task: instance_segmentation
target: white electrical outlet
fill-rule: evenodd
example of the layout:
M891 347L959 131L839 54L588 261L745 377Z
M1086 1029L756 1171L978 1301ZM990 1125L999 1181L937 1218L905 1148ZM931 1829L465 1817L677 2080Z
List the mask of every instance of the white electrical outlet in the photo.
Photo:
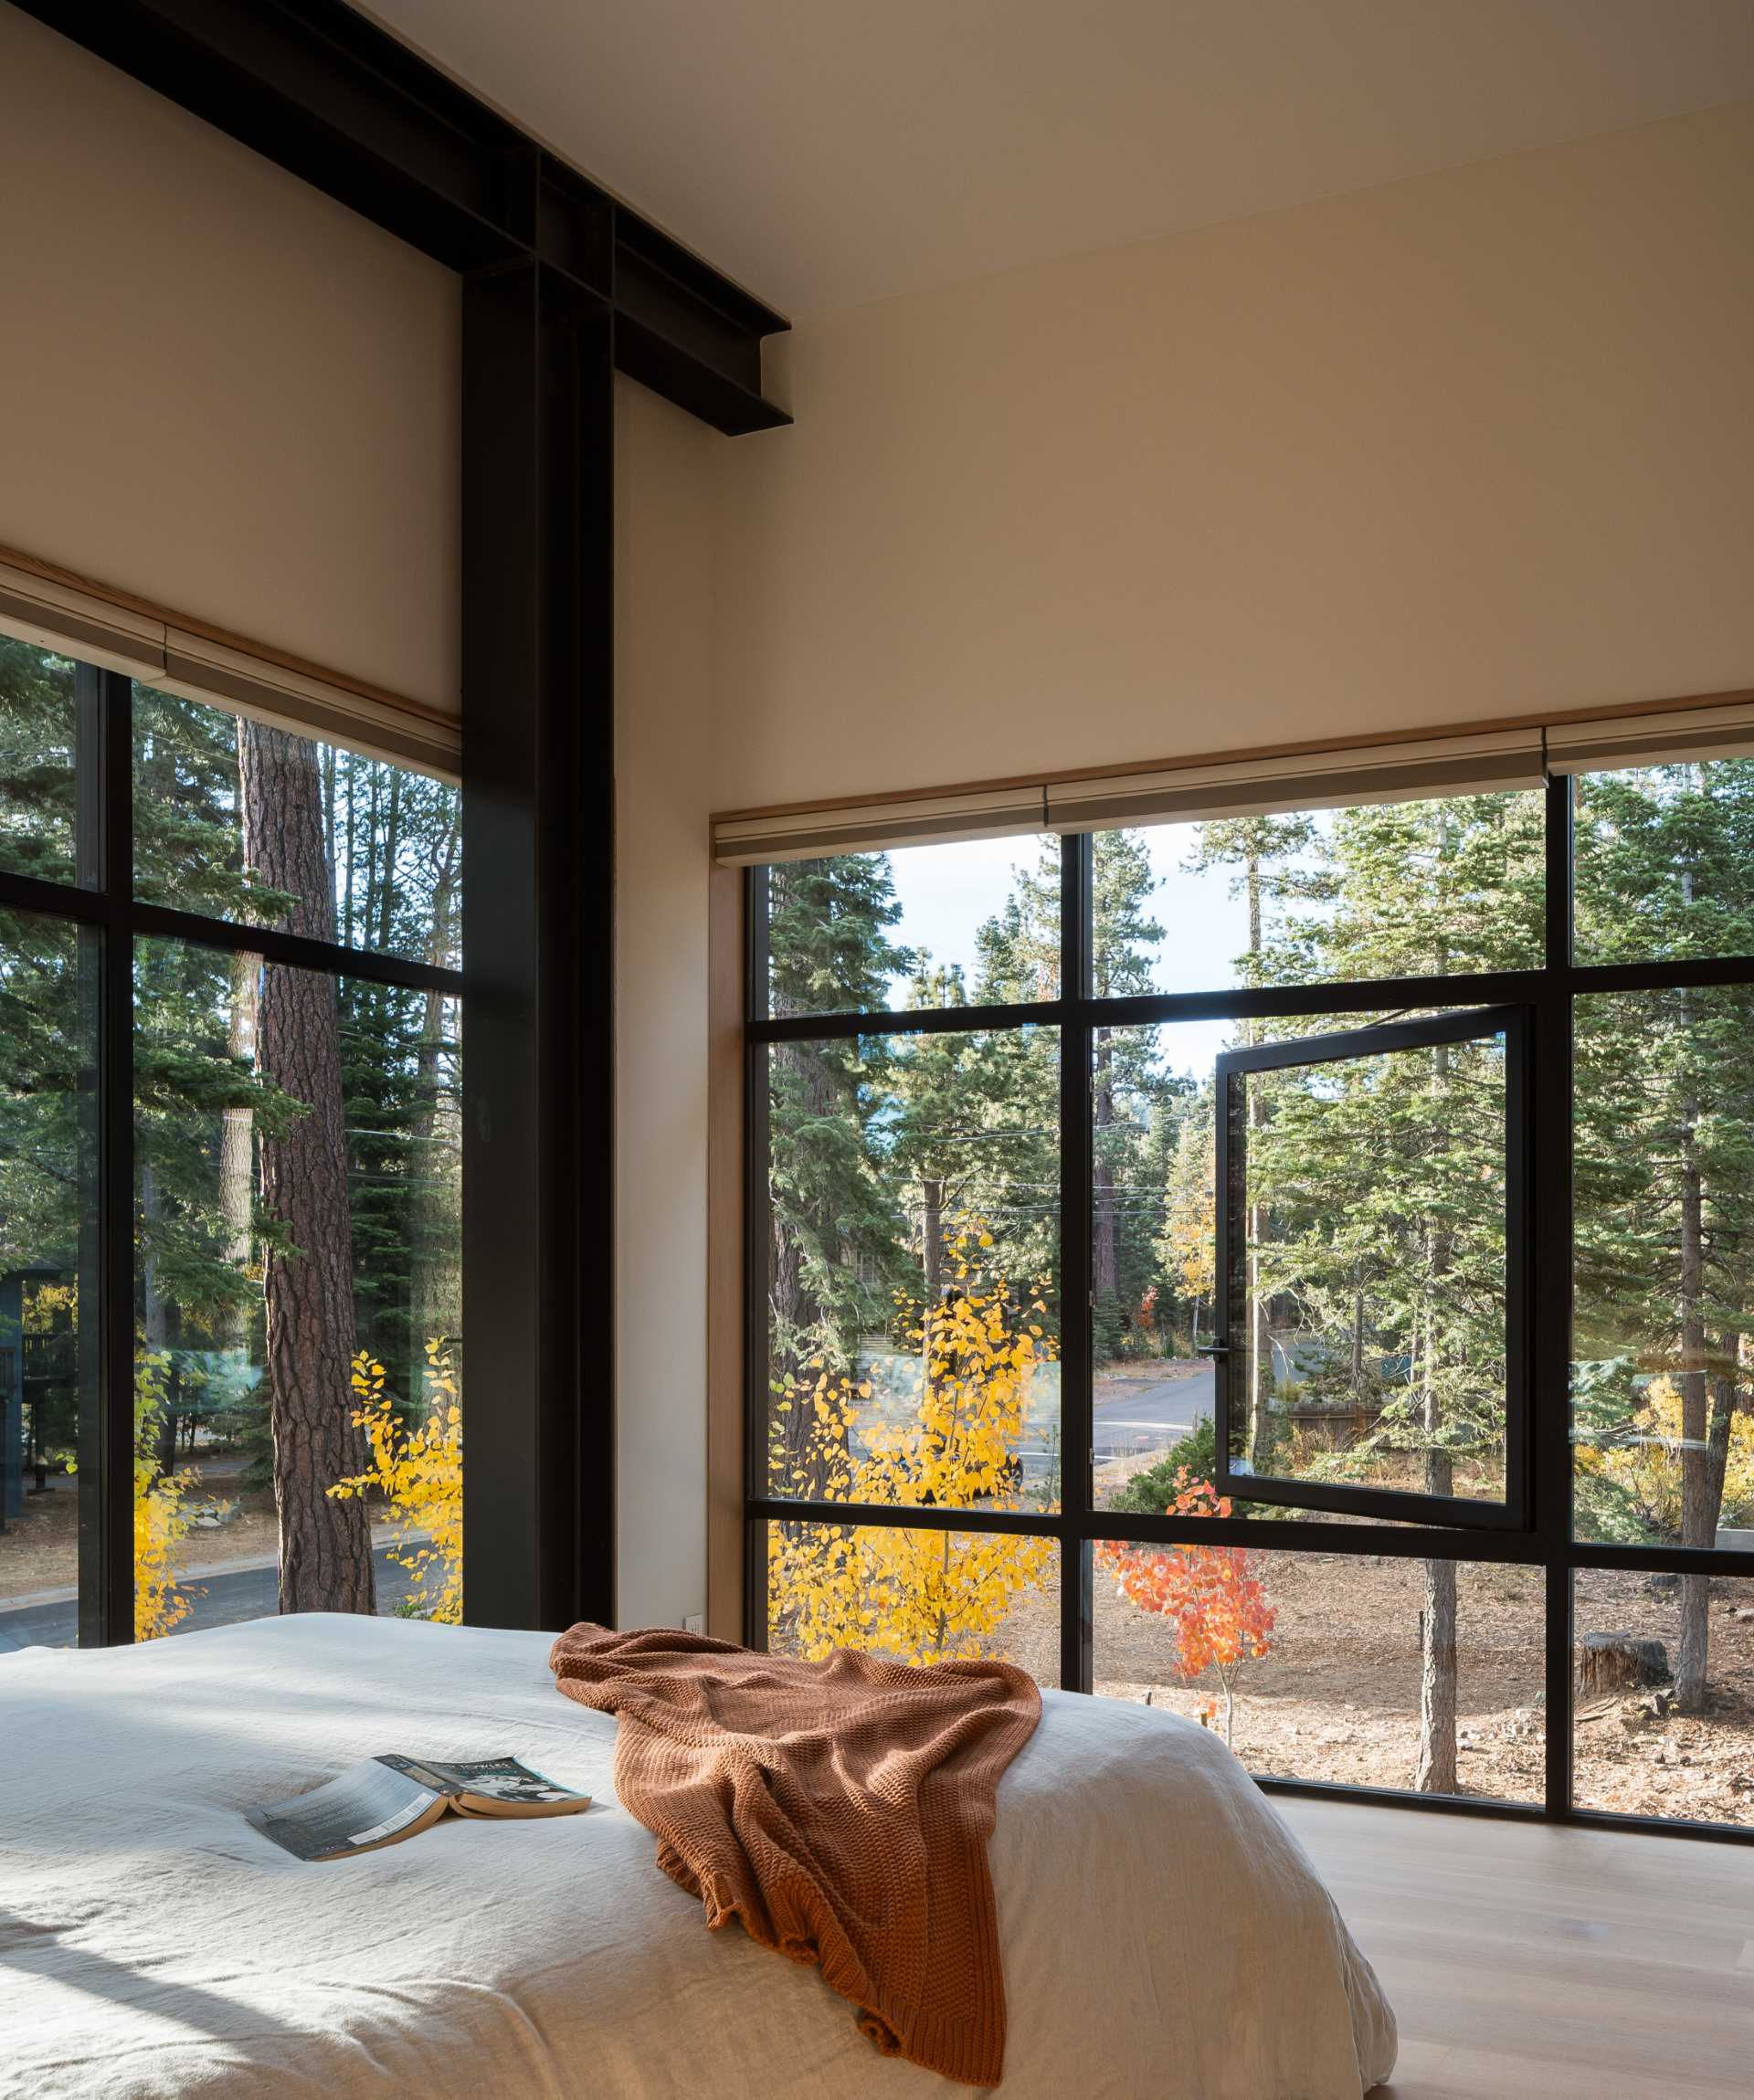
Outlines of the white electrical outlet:
M687 1633L699 1635L703 1633L703 1613L696 1612L685 1616L682 1624L682 1630Z

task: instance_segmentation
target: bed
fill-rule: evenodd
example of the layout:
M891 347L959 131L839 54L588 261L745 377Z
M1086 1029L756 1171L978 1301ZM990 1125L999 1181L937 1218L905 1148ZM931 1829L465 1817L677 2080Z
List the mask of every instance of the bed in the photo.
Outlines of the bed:
M654 1868L652 1839L615 1804L612 1721L557 1695L547 1668L548 1635L324 1615L272 1619L111 1652L23 1651L0 1663L0 2093L149 2100L164 2095L418 2095L425 2100L661 2100L701 2093L720 2100L920 2100L971 2091L874 2051L816 1974L757 1949L734 1927L709 1936L695 1904ZM1213 1735L1157 1710L1049 1692L1038 1732L1001 1781L992 1856L1009 2010L1007 2100L1353 2100L1393 2069L1394 2019L1302 1850ZM358 1758L389 1749L459 1757L510 1751L597 1798L589 1813L542 1823L445 1822L406 1843L326 1866L298 1863L244 1821L246 1808L301 1790Z

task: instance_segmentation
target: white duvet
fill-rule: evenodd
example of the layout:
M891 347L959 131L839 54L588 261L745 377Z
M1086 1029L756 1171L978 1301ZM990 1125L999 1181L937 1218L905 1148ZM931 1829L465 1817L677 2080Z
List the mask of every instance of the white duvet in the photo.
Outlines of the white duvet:
M553 1689L546 1635L321 1615L271 1620L104 1653L29 1650L0 1659L0 2093L38 2095L409 2095L424 2100L712 2095L713 2100L910 2100L971 2091L876 2052L814 1973L757 1948L734 1926L709 1936L698 1905L655 1868L652 1838L617 1806L611 1778L615 1724ZM1393 2069L1394 2019L1304 1853L1215 1736L1153 1709L1048 1693L1039 1731L1002 1780L992 1852L1010 2021L1003 2093L1012 2100L1351 2100ZM245 1822L246 1807L295 1794L364 1756L392 1750L446 1757L512 1752L597 1799L590 1813L546 1822L447 1821L404 1844L330 1865L300 1864Z

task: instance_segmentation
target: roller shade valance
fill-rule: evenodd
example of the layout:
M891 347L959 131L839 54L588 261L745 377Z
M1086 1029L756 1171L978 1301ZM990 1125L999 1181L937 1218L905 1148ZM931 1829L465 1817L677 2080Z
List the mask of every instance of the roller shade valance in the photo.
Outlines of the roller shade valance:
M116 595L68 583L36 569L0 559L0 634L127 675L156 688L280 726L300 734L450 778L459 776L462 760L460 720L393 693L351 682L187 624Z
M1049 784L1046 790L1050 829L1067 832L1242 815L1537 787L1544 783L1541 734L1537 729L1352 747L1337 752L1248 759Z
M715 818L713 842L716 860L726 867L767 864L846 852L877 851L898 847L1028 834L1047 828L1044 789L1038 786L921 797L915 799L784 813Z
M1754 692L1740 691L1597 716L1562 715L1547 723L1481 725L1453 733L1312 751L1235 755L1094 775L960 787L861 803L726 814L713 819L713 851L721 865L743 865L981 838L1042 832L1067 833L1287 811L1540 788L1552 776L1754 755Z
M156 682L162 690L224 707L320 740L441 775L456 776L460 765L460 724L410 703L395 703L307 676L261 658L167 627L164 670Z
M1548 731L1548 770L1555 775L1574 775L1717 757L1726 758L1754 755L1754 699L1743 702L1553 725Z
M726 815L713 819L713 850L721 865L747 865L979 838L1086 830L1261 812L1538 786L1543 783L1540 730L1535 729L1358 746L1341 751L1169 765L1100 777L1044 780L985 790L956 790L866 805Z
M5 565L0 565L0 633L32 645L141 679L158 679L164 670L164 624Z

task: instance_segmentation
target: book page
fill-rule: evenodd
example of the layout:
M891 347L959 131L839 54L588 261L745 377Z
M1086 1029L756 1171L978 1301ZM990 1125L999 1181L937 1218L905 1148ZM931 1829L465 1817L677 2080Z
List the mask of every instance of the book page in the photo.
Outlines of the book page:
M573 1789L565 1788L512 1756L472 1761L408 1761L407 1768L414 1776L428 1775L450 1793L470 1793L514 1808L522 1806L532 1809L588 1799Z
M305 1794L248 1811L248 1821L301 1860L319 1861L340 1857L389 1841L418 1823L423 1814L444 1806L445 1795L383 1760L369 1759Z

